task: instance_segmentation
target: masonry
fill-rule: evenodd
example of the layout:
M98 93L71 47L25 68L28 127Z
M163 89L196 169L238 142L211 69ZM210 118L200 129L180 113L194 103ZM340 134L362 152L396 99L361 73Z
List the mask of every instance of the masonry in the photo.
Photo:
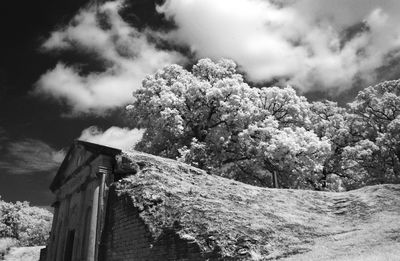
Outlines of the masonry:
M46 260L50 261L59 260L96 260L98 253L98 241L105 214L105 204L108 188L112 181L112 169L115 164L115 155L119 154L120 150L115 149L84 142L76 141L71 147L59 169L50 187L51 191L55 194L56 199L53 205L54 209L54 216L52 229L46 251Z
M103 238L99 260L147 260L151 261L162 260L204 260L199 247L196 243L181 239L178 234L175 233L173 229L167 229L162 235L155 239L139 215L139 209L133 205L128 197L118 197L115 191L111 191L109 198L108 213L106 220L106 226L103 232Z
M191 239L184 239L176 233L173 226L164 230L156 238L140 215L141 209L133 203L128 194L121 195L117 190L115 185L125 177L136 174L140 166L122 155L120 150L82 141L75 141L69 151L50 187L56 198L54 205L54 218L51 233L46 250L42 252L41 259L49 261L96 260L113 261L124 260L204 260L206 256L201 250L198 244Z
M41 254L41 261L73 261L172 260L186 261L209 260L276 260L310 251L323 238L329 238L333 235L343 235L343 231L354 233L354 224L362 224L361 228L369 229L373 223L377 228L385 224L375 222L384 211L389 221L387 231L383 233L380 228L376 232L386 236L398 228L400 208L400 185L386 185L367 187L359 190L340 193L284 189L260 188L215 175L174 160L159 157L135 151L123 151L91 143L76 141L72 145L50 187L55 195L53 225L47 247ZM335 241L326 241L336 245ZM363 230L356 233L363 234Z
M312 238L331 234L330 225L337 222L326 206L335 202L336 194L323 193L319 194L314 191L278 190L256 187L209 173L180 162L135 151L124 152L116 149L77 140L72 145L50 187L55 195L55 212L52 229L46 250L41 254L41 260L54 261L115 261L132 260L147 261L179 260L183 261L214 260L271 260L304 250L303 244L312 244Z

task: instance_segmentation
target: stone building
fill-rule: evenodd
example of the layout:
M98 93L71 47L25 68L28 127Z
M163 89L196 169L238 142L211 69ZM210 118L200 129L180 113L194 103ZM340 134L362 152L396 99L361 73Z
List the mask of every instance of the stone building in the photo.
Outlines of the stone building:
M77 140L72 145L50 187L55 195L53 225L47 247L42 253L41 260L54 261L102 261L145 260L152 261L175 260L274 260L310 252L321 239L354 231L354 222L359 225L360 234L371 227L366 215L378 215L386 204L387 224L398 224L387 228L387 233L399 227L400 199L399 185L376 186L343 193L322 192L285 189L280 190L256 187L214 175L176 161L133 151L129 152ZM337 246L334 238L323 247Z
M293 235L292 229L296 222L304 228L309 220L304 220L303 216L291 217L290 227L281 226L283 219L287 216L293 216L292 210L286 208L277 213L276 207L282 205L283 199L274 199L273 189L260 188L210 174L180 162L134 151L129 152L81 141L75 141L71 147L59 169L50 187L56 198L54 205L54 219L48 245L40 260L55 261L114 261L137 260L141 261L186 260L261 260L279 255L280 251L293 251L291 241L298 241L301 235ZM292 200L297 200L295 191L284 191L279 193ZM280 233L275 234L274 228L279 225ZM301 209L306 214L309 209ZM280 238L274 243L274 237Z
M219 240L219 233L231 228L222 224L226 222L219 213L228 211L217 204L208 201L218 199L219 190L207 192L214 186L223 187L221 181L236 185L241 183L207 174L203 171L179 162L138 152L125 152L112 148L82 141L74 141L49 188L55 194L53 226L46 249L41 253L41 260L53 261L114 260L219 260L224 256L237 255L237 249L227 251ZM250 253L244 250L242 245L240 256L244 258ZM222 217L219 221L214 215ZM245 240L241 243L246 244Z
M98 253L101 229L104 224L105 206L109 185L112 181L113 177L112 171L115 165L115 156L122 152L119 150L82 141L76 141L70 148L53 181L50 186L51 191L55 194L56 199L53 205L54 209L54 216L52 228L46 252L46 260L50 261L59 260L69 261L70 260L95 260Z
M116 149L82 141L75 141L69 150L56 175L50 186L51 190L55 195L53 224L47 247L41 252L41 260L53 261L104 260L178 260L182 259L203 260L204 255L196 244L185 238L181 238L170 228L165 227L161 234L154 235L156 227L146 223L140 215L141 209L149 207L145 201L135 204L128 194L119 192L118 187L126 179L144 169L152 168L154 164L158 167L171 164L162 163L160 158L136 152L130 155ZM155 204L157 199L149 204Z

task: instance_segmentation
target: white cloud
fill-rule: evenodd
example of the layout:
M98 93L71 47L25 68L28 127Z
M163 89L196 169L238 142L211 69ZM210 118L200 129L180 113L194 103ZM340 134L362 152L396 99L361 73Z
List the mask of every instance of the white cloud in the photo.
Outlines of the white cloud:
M56 171L65 156L65 151L62 150L58 151L41 141L33 139L28 139L24 140L16 141L3 144L5 149L4 155L0 160L0 170L15 174L32 174L38 172L43 172Z
M87 8L80 11L68 26L52 33L43 46L48 51L74 49L94 55L107 69L103 72L83 74L77 67L68 66L60 61L54 68L41 76L37 84L36 93L48 95L66 102L70 107L73 115L85 112L99 113L128 104L131 100L131 92L140 87L144 77L167 64L174 63L185 63L186 59L177 52L157 49L145 36L159 37L176 44L189 46L199 58L208 57L216 59L229 58L234 59L253 81L268 81L274 79L283 79L282 83L290 84L300 88L304 91L315 90L343 90L351 87L355 79L359 77L370 83L374 82L376 69L387 64L387 55L400 58L400 0L338 0L332 1L306 0L168 0L157 10L174 20L178 28L168 33L146 31L140 32L124 21L118 13L123 7L123 0L104 3L101 7L104 24L100 25L93 8ZM364 30L354 29L355 25L364 23Z
M106 71L99 73L91 73L84 75L77 68L58 63L56 67L42 75L38 81L35 92L40 95L45 94L64 101L71 107L72 114L78 114L82 112L88 112L100 114L107 110L127 104L132 100L132 91L140 87L144 77L167 64L183 62L184 58L177 52L159 50L146 39L146 35L131 27L119 16L118 12L122 7L121 1L104 3L100 10L106 25L101 26L92 7L80 11L68 26L52 33L49 39L43 44L43 48L49 51L56 50L77 49L94 55L107 66Z
M145 129L132 129L115 127L115 126L111 127L104 132L95 126L92 126L82 131L81 136L77 139L81 140L99 144L124 150L128 150L133 148L136 143L139 142L143 135Z
M337 88L342 89L350 88L355 77L361 77L368 81L372 81L374 77L373 71L385 64L385 55L400 49L400 31L398 14L400 10L400 2L393 0L382 1L374 0L345 0L331 1L309 0L281 0L282 5L273 4L265 0L168 0L157 10L176 22L178 29L169 33L165 36L169 41L188 44L199 58L206 57L217 59L224 57L234 59L248 74L253 81L269 80L281 77L287 79L287 83L300 87L304 90ZM359 30L351 37L344 38L343 34L349 27L362 22L370 29L363 31Z
M397 20L399 19L397 15L400 10L400 4L398 0L339 0L331 1L309 0L297 0L293 5L298 11L304 14L305 18L315 22L316 19L328 19L332 23L342 27L352 25L365 19L373 10L380 9L384 10L385 13L388 13L391 19ZM393 26L397 26L394 23Z

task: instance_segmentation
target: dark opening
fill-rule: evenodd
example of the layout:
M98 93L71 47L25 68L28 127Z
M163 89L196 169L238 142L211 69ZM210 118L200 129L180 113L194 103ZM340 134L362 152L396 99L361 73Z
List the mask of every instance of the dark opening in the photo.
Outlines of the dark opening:
M72 257L74 241L75 230L69 230L68 232L66 244L64 257L64 261L72 261Z
M81 256L82 260L86 260L87 256L87 251L89 238L90 228L91 209L91 207L89 207L86 209L85 218L85 225L83 228L83 232L82 236L83 240L81 251Z

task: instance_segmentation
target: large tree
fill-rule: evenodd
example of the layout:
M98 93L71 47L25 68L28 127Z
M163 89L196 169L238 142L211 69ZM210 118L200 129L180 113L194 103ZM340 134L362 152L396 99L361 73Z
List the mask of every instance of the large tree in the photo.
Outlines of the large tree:
M310 105L304 97L298 96L292 88L253 88L244 82L242 76L236 72L236 66L231 60L221 60L217 64L208 59L203 59L196 64L190 72L177 65L167 66L153 75L147 77L143 82L143 88L134 93L134 103L129 107L135 127L147 128L143 140L137 145L136 149L172 158L178 158L195 166L208 170L212 169L217 173L250 183L261 185L271 185L271 174L277 174L281 184L287 187L304 187L304 180L315 180L304 176L315 176L320 169L320 161L328 151L328 142L320 139L310 130L306 130L310 124L309 113ZM264 146L258 147L258 142ZM253 152L259 149L259 153ZM289 160L284 164L280 163Z
M136 148L143 151L172 158L180 158L182 149L206 145L208 157L195 157L199 160L190 163L202 168L210 167L225 155L221 152L223 142L233 135L237 134L257 117L259 113L254 101L257 97L257 91L243 82L242 76L236 73L235 69L236 65L232 61L224 60L214 64L209 58L200 61L193 67L192 74L178 65L167 66L153 75L147 77L143 82L143 87L134 93L134 102L130 108L131 115L136 126L146 128L146 131L142 140Z

